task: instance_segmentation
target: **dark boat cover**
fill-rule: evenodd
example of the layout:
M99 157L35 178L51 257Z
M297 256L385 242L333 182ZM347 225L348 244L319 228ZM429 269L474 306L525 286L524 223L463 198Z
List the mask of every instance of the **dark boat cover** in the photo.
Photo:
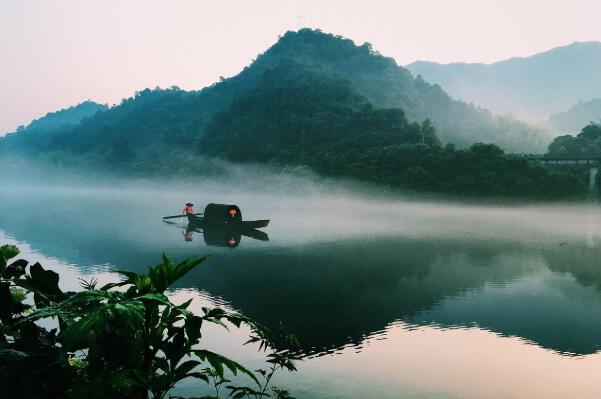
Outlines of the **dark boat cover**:
M205 222L210 223L219 223L242 222L242 215L239 207L235 205L219 204L210 203L205 207L204 214L204 218Z

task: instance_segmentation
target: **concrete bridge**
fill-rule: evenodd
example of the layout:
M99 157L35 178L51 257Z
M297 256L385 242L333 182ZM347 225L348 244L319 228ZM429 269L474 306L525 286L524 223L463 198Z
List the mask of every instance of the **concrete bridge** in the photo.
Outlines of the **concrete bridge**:
M530 161L539 163L545 165L553 166L566 165L586 165L590 167L589 176L589 189L592 193L597 190L596 183L596 177L598 173L601 162L601 154L577 154L573 155L569 154L523 154L522 156Z

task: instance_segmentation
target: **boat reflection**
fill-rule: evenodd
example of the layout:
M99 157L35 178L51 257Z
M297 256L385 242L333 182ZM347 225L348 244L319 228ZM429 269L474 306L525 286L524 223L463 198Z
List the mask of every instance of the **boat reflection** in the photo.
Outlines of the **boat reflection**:
M205 244L208 246L225 247L234 248L238 247L243 236L262 241L269 241L269 237L267 233L253 228L240 228L224 225L206 225L198 226L197 224L189 223L185 226L178 223L165 220L164 223L180 227L183 236L185 241L190 242L194 240L194 233L202 234Z

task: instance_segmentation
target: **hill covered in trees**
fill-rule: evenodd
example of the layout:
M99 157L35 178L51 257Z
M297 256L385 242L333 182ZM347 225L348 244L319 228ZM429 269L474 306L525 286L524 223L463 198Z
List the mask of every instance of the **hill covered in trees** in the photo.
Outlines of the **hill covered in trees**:
M519 152L541 149L546 145L548 138L545 134L535 131L528 125L510 118L498 118L487 111L451 98L440 86L428 83L420 77L414 78L408 70L398 65L392 58L388 58L375 51L369 43L357 46L351 40L317 31L305 29L298 32L288 32L270 49L258 57L252 66L262 70L277 65L282 59L289 59L308 66L318 66L350 81L358 91L375 106L389 108L402 108L409 120L420 122L428 117L437 129L442 141L462 147L468 146L475 142L494 143L510 151Z
M234 99L257 87L265 73L281 64L292 61L305 66L307 70L326 71L348 81L351 86L376 107L401 108L409 120L420 122L428 117L437 129L443 142L465 147L475 142L495 143L508 150L520 152L541 150L546 144L545 138L531 133L527 126L513 120L495 118L487 112L451 99L440 87L429 84L419 78L414 79L407 70L397 65L394 61L375 52L369 44L358 46L348 39L309 29L303 29L297 32L288 32L274 45L236 76L221 81L200 91L188 92L174 88L163 90L143 90L120 104L84 121L74 128L66 128L47 145L46 152L59 159L64 156L89 157L110 164L126 153L141 159L187 149L204 134L205 128L215 113L228 107Z
M590 154L597 155L601 154L601 124L597 123L591 123L586 126L576 135L565 135L557 137L549 146L548 153L556 155L560 154L579 155L577 154L584 155Z
M93 117L97 112L107 110L108 106L96 103L88 100L77 105L54 112L49 113L42 117L32 121L28 126L20 126L16 132L9 133L4 137L0 139L0 151L5 150L18 151L25 149L29 152L40 150L45 150L55 135L61 135L79 125L86 118Z
M406 66L412 73L421 75L424 79L439 85L454 97L481 105L497 113L510 114L536 121L547 120L551 114L561 112L578 103L601 97L601 42L578 42L567 46L557 48L525 58L515 58L491 64L463 63L440 64L431 62L416 62Z
M188 92L177 88L144 90L114 106L83 118L80 122L55 129L42 141L22 131L0 140L0 154L34 158L71 168L145 175L199 174L205 172L200 162L208 157L224 158L237 162L255 162L276 165L305 165L324 175L348 177L416 190L478 196L512 196L542 198L581 195L585 187L576 176L550 173L519 158L507 155L498 146L472 143L507 142L521 152L540 148L539 136L513 134L488 113L452 99L437 86L432 86L374 51L370 45L356 46L351 40L303 28L300 32L287 32L278 42L238 75L198 91ZM519 126L518 122L507 120L506 125Z
M591 122L600 123L601 121L601 97L587 102L581 102L572 107L568 110L564 112L553 114L549 119L549 125L553 127L556 130L563 133L576 133L584 125Z
M420 123L408 121L403 110L396 108L378 108L361 95L348 81L337 77L327 70L317 71L291 61L267 72L256 89L235 100L230 107L213 118L199 143L199 148L202 153L236 162L256 162L280 165L306 165L323 175L348 177L412 190L478 197L491 196L538 198L558 198L582 195L586 190L582 178L570 173L553 173L539 166L530 165L526 160L518 156L507 155L496 145L475 144L468 148L458 150L452 145L442 146L435 129L427 119Z

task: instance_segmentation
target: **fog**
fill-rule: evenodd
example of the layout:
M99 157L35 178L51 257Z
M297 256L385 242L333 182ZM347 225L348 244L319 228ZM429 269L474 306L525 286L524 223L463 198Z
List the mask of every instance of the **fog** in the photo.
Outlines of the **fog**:
M304 168L293 168L276 172L268 167L249 165L233 165L220 161L212 161L211 173L204 176L149 179L83 175L63 170L57 167L39 169L30 165L13 163L11 170L2 168L0 184L0 230L6 224L29 223L35 215L37 223L110 224L117 227L125 221L152 229L161 226L161 216L180 214L184 203L194 201L198 213L210 202L240 205L245 220L272 219L267 231L270 236L269 246L379 236L395 236L409 238L433 238L449 240L491 240L529 245L593 246L601 237L601 221L597 205L593 203L562 203L544 204L463 202L447 198L423 196L349 180L321 178ZM134 229L122 229L124 234L138 234Z

